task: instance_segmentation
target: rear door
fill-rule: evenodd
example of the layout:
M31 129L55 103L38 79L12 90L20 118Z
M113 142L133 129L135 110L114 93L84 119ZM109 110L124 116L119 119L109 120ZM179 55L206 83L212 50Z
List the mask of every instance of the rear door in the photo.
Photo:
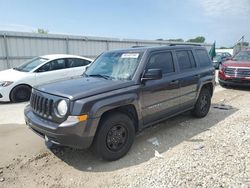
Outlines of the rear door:
M175 113L179 106L180 102L180 90L179 81L177 78L176 66L175 66L173 58L173 53L170 51L163 51L157 52L152 53L148 60L147 65L145 71L149 69L161 69L163 74L162 79L158 80L150 80L145 82L142 86L142 108L143 118L144 124L148 124L155 121L159 120L173 113Z
M181 102L181 106L185 108L194 105L198 89L198 84L200 76L199 69L198 71L197 65L194 58L193 51L191 50L176 50L176 56L179 67L179 72L180 72L179 76L180 80L180 84Z
M41 67L36 70L36 85L38 85L53 82L61 80L69 78L68 77L69 71L67 68L67 63L66 65L67 59L56 59L58 60L53 60L47 63Z

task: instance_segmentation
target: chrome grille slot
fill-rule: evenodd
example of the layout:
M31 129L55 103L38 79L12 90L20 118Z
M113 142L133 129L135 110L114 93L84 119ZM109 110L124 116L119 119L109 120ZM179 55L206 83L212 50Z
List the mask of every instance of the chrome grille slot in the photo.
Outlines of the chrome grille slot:
M229 76L235 76L235 68L226 68L225 70L225 74Z
M225 67L225 74L229 76L237 77L241 78L250 77L250 69L246 68L231 68L227 67L226 69Z

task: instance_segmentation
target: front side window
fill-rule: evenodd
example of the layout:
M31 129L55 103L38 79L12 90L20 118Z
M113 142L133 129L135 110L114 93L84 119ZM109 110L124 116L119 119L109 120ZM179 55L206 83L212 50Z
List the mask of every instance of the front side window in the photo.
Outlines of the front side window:
M192 52L193 51L187 50L183 51L185 50L181 51L177 51L176 53L179 66L181 71L184 70L191 69L195 67L196 67L196 66Z
M143 54L143 52L108 52L103 54L95 60L85 73L85 75L90 76L100 76L105 77L110 79L121 80L131 80L135 72Z
M36 72L44 72L58 70L67 68L66 65L66 60L64 59L57 59L59 60L54 60L50 62L47 63L39 68Z
M48 59L39 57L35 58L19 66L14 68L16 70L24 72L29 72L31 71L40 65L46 62L47 60L48 62Z
M54 60L50 62L51 66L51 70L56 70L65 69L66 67L66 60L64 59L57 59L59 60Z
M147 70L150 69L161 69L163 74L168 73L170 73L175 72L173 59L172 54L171 52L161 52L159 53L153 54L150 58L148 63L147 66Z

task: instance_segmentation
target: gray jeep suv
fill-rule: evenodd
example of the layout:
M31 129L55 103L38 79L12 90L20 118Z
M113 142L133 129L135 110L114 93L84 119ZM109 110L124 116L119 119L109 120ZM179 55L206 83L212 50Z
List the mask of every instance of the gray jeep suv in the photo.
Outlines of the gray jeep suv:
M206 49L200 46L184 45L172 45L174 46L154 47L147 47L135 48L105 52L99 56L82 76L74 79L38 86L32 89L30 104L25 109L25 116L26 124L36 133L44 138L49 143L77 148L86 148L93 147L96 154L106 160L117 160L126 154L133 143L136 134L151 125L186 111L191 111L194 116L200 118L206 116L209 111L215 83L215 71Z

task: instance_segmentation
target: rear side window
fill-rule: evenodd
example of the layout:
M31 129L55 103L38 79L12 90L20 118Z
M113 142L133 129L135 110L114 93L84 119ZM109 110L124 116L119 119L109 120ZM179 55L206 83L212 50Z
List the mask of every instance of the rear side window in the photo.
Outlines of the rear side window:
M168 73L170 73L175 72L173 59L172 54L171 52L161 52L159 53L153 54L150 58L147 67L147 69L161 69L163 74Z
M200 66L201 67L207 67L212 65L211 61L206 50L198 49L200 50L195 50L197 55Z
M176 53L179 66L181 71L184 70L191 69L195 67L196 67L195 61L193 56L192 51L188 50L184 50L182 51L177 51Z
M91 63L89 62L91 61L83 60L85 59L81 59L71 58L73 59L68 59L68 67L71 68L76 67L85 66Z

